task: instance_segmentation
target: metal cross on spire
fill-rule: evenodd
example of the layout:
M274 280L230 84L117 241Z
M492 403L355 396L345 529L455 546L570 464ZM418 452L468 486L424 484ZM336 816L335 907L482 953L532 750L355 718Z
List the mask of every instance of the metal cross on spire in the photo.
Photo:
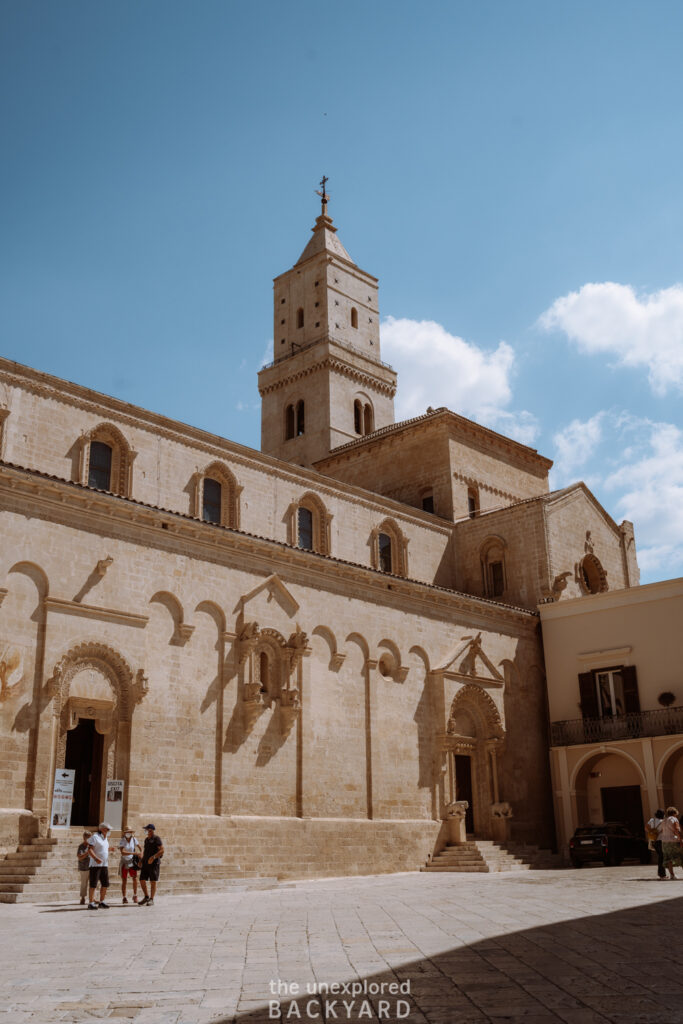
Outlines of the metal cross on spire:
M320 182L321 190L316 189L316 194L321 197L322 213L323 216L327 216L327 204L330 197L325 188L328 179L324 174Z

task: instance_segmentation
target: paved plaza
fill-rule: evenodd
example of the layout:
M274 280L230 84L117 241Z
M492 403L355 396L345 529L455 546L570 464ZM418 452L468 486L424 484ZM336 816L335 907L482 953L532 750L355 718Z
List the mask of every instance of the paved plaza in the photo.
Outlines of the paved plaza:
M258 1024L273 1019L319 1021L397 1020L435 1024L484 1024L490 1022L593 1024L604 1022L671 1024L683 1021L683 882L657 882L652 866L488 874L410 874L288 883L269 890L190 896L159 896L154 908L122 907L115 888L110 911L89 912L75 904L0 905L1 992L0 1023L113 1020L150 1024Z

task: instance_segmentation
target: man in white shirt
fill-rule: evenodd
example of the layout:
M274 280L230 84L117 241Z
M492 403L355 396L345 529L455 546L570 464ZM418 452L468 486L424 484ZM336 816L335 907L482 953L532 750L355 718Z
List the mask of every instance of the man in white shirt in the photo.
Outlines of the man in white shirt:
M658 809L653 817L646 823L646 828L652 837L650 841L658 860L658 877L660 881L666 879L666 872L664 867L661 834L662 827L665 814L663 810ZM656 831L658 838L653 838Z
M107 889L109 885L108 866L108 856L110 849L107 836L111 830L111 826L103 821L98 827L98 831L93 834L88 841L89 865L89 910L98 910L98 904L94 901L95 892L99 882L100 894L99 909L110 909L105 900Z

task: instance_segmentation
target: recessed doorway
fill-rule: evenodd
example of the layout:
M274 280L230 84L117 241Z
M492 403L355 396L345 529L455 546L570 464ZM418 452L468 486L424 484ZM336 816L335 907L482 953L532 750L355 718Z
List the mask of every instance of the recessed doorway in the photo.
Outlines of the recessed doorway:
M641 835L644 829L641 790L639 785L625 786L602 787L600 792L602 805L603 821L608 822L621 822L636 835Z
M472 758L468 755L455 755L456 800L460 802L464 800L468 802L468 806L465 816L466 834L474 834L473 792L472 779Z
M78 725L67 733L65 761L65 768L75 770L74 787L74 800L72 809L71 824L75 826L91 826L99 824L100 818L104 737L96 731L94 719L79 719Z

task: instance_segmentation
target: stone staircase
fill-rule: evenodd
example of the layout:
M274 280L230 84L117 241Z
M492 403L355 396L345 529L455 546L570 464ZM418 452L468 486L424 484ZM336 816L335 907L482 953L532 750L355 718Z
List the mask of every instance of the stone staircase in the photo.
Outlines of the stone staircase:
M488 840L469 839L463 844L449 844L432 858L421 870L436 872L502 872L538 869L561 868L563 865L562 858L558 855L529 844L501 844Z
M0 860L0 903L79 901L79 873L77 869L76 850L82 839L82 828L66 831L50 838L35 838ZM173 857L173 850L168 848L162 863L160 894L202 893L240 891L247 889L269 889L277 885L279 879L272 877L258 877L258 872L243 872L237 877L219 856ZM119 902L121 897L121 881L118 873L119 855L110 853L110 896L113 903ZM116 847L120 837L116 835L110 839L110 845ZM128 882L128 899L132 899L132 885Z

